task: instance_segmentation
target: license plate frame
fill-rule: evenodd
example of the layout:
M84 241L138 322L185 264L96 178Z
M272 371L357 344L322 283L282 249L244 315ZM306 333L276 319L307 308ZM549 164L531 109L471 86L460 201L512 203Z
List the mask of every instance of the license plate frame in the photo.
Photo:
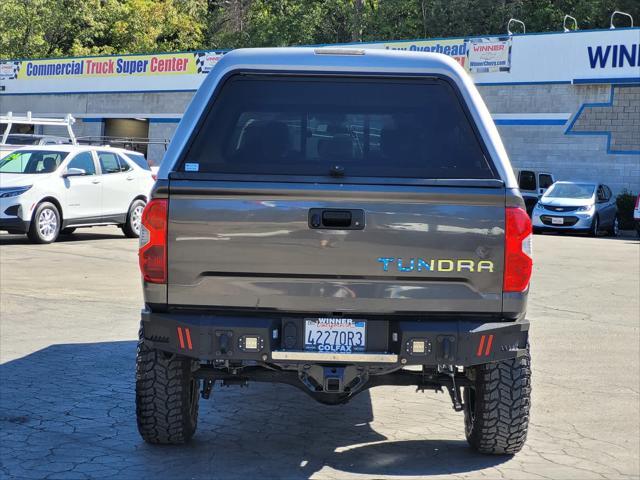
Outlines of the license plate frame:
M366 343L367 324L366 320L353 319L347 318L304 318L304 350L312 352L339 353L361 353L366 351Z
M563 225L564 223L564 218L562 217L552 217L551 219L551 223L555 225Z

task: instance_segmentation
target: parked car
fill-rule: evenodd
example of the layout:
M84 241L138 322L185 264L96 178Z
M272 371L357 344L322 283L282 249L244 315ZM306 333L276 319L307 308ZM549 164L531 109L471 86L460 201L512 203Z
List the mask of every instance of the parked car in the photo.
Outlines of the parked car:
M137 153L115 148L66 145L23 147L0 159L0 229L12 233L25 233L33 243L53 243L60 234L71 234L76 228L100 225L118 225L127 237L139 236L141 215L154 182L149 170L141 168L134 159Z
M635 226L638 235L640 238L640 194L639 194L636 199L633 215Z
M532 267L531 224L497 129L473 81L458 63L441 54L325 48L238 49L224 56L203 83L184 116L163 161L152 197L143 214L139 254L145 300L137 356L136 391L137 426L142 437L150 443L170 444L187 442L196 430L199 397L209 398L214 384L241 385L254 381L285 383L297 387L319 402L336 406L377 385L412 385L422 389L447 389L455 411L463 411L467 441L478 451L490 454L514 454L524 446L528 425L531 388L526 305Z
M615 200L609 187L605 185L587 182L574 182L562 181L555 183L549 188L536 205L533 212L533 226L534 232L550 231L575 231L587 232L595 237L601 230L605 230L611 235L616 237L619 233L619 219Z
M524 199L526 206L527 212L531 217L534 208L539 199L555 181L553 174L545 172L539 172L535 170L527 169L514 170L515 171L520 191Z
M126 156L133 161L142 169L149 172L153 181L151 187L154 185L157 178L157 168L150 166L146 158L143 153L131 151L126 151ZM147 198L150 198L151 189L147 193Z

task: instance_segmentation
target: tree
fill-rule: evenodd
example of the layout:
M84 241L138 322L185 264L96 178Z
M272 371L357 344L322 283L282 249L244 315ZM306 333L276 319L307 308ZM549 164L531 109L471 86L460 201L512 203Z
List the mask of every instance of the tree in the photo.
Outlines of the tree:
M143 53L164 51L320 44L458 36L470 36L506 33L508 19L514 17L526 22L527 32L546 31L560 31L564 14L576 16L580 29L608 28L610 15L616 8L628 12L640 22L640 1L636 0L0 0L0 58L24 58L95 54L128 53Z
M183 0L1 0L0 5L0 58L41 57L76 55L184 50L199 48L202 44L206 22L206 7L203 1Z

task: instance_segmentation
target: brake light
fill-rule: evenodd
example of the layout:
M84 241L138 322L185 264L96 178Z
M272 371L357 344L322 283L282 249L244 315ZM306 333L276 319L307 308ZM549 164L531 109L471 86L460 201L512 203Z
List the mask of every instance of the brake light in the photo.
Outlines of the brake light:
M515 207L507 207L505 221L505 260L503 290L505 292L524 292L528 287L532 272L532 228L531 221L525 210Z
M147 204L142 214L140 237L139 258L139 263L141 272L145 281L152 283L157 283L162 284L167 282L167 223L168 199L154 199Z
M157 181L157 175L155 174L151 174L151 176L153 180L153 181Z
M635 206L635 208L636 210L640 208L640 195L638 195L636 199Z

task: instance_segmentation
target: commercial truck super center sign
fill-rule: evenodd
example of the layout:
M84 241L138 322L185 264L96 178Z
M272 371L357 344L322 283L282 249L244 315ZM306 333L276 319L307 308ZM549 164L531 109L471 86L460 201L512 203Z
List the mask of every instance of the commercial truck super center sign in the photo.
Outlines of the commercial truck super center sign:
M0 93L26 93L116 91L139 90L143 91L164 90L194 90L198 88L205 74L209 72L225 52L206 52L167 53L146 55L130 55L31 60L0 61L0 83L5 89L0 88Z
M442 53L453 58L469 72L477 83L603 83L640 83L640 28L626 28L613 30L601 30L473 38L459 38L380 42L355 44L361 48ZM0 60L0 95L44 93L197 90L206 75L223 55L224 51L193 52L32 60Z
M197 53L184 53L182 54L165 54L151 55L90 57L88 58L41 60L14 62L14 72L9 71L3 73L8 74L19 80L32 79L44 77L91 77L141 75L166 75L207 73L218 58L214 53L207 53L203 56Z
M173 56L166 58L154 56L148 58L133 57L129 58L106 59L102 58L41 63L27 61L26 66L18 76L18 78L26 78L44 76L61 76L86 75L90 76L124 74L157 74L186 73L189 67L193 68L192 62L187 58Z

